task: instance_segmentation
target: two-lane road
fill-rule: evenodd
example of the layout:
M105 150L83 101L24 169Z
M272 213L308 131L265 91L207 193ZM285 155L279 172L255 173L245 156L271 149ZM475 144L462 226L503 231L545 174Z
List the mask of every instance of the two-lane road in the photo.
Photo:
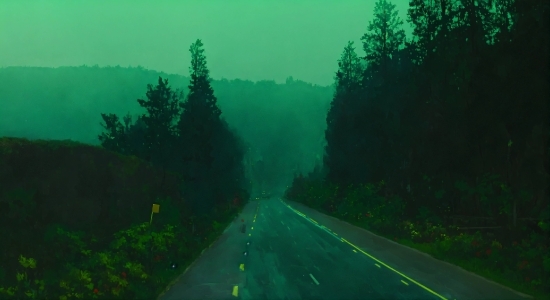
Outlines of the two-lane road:
M255 224L251 241L250 254L247 262L249 266L246 274L246 283L242 289L242 299L442 299L435 294L410 282L398 274L358 251L328 229L288 207L280 201L272 199L262 203Z
M526 299L520 294L451 265L374 235L367 231L325 215L296 203L287 204L277 198L266 200L248 203L241 215L228 227L224 233L160 298L168 300L185 299L385 299ZM247 228L242 232L243 224Z

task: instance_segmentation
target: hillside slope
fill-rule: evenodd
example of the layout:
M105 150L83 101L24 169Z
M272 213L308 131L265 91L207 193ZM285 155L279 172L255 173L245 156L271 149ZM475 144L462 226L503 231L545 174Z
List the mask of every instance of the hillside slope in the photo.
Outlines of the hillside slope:
M149 221L152 205L169 196L173 203L162 208L176 220L184 220L187 216L182 212L188 212L180 192L181 179L175 174L165 173L146 162L133 157L125 157L98 147L70 141L33 141L15 138L0 138L0 204L3 208L0 212L0 235L3 245L10 245L0 253L0 264L9 270L17 266L17 255L23 254L37 258L47 269L51 254L44 247L48 232L59 226L72 230L80 230L92 234L101 239L131 225Z

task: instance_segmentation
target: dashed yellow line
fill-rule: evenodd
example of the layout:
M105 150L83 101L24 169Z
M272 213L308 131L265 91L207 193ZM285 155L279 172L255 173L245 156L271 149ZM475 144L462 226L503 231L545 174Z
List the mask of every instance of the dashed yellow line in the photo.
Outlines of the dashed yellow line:
M406 282L402 280L401 281L402 283L408 286L409 284Z
M242 271L244 271L244 264L240 264L239 269Z
M234 286L232 292L232 296L237 297L238 297L238 286Z

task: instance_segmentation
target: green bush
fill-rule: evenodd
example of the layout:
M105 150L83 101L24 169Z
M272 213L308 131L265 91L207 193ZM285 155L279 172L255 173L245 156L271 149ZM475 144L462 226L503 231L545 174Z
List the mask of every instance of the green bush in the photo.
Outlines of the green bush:
M17 285L9 287L0 287L0 295L9 299L33 299L42 298L79 299L135 298L139 295L149 298L154 298L160 286L156 286L151 280L152 267L155 257L161 257L167 254L170 247L183 245L176 245L175 232L175 226L167 225L160 231L153 231L149 223L143 223L117 233L108 250L96 252L91 251L88 244L83 241L84 235L80 232L70 232L56 225L48 234L48 239L55 241L54 245L59 247L61 243L65 243L62 254L68 260L59 272L55 273L57 277L46 281L33 277L37 262L31 258L20 257L19 261L23 269L16 274ZM150 266L147 270L146 264Z
M432 210L429 208L425 206L421 206L418 211L418 213L416 219L420 221L431 223L440 224L442 223L442 219Z
M353 186L348 187L343 198L340 202L336 213L339 217L355 222L353 223L362 224L369 228L375 228L386 233L394 233L398 231L396 224L401 220L405 206L401 198L397 196L386 198L380 195L380 193L385 184L383 181L377 184L363 184L355 187Z
M21 271L16 273L17 285L9 287L0 287L0 296L6 296L13 299L38 299L44 297L44 281L39 279L35 278L35 274L34 270L36 269L37 263L33 258L27 258L21 255L19 258L19 262L22 268Z

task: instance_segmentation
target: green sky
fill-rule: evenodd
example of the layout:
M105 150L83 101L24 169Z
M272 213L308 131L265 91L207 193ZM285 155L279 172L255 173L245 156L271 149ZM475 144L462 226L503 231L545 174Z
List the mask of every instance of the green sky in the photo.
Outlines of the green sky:
M190 58L189 45L198 38L202 39L205 46L208 63L213 78L283 81L289 76L312 83L323 85L331 84L337 67L337 61L347 41L355 41L359 53L363 53L360 39L373 15L374 0L154 0L0 0L0 67L11 66L44 66L48 67L90 65L109 66L140 66L164 72L187 75ZM405 19L409 0L394 0L401 17ZM409 34L411 30L405 20L405 31Z

